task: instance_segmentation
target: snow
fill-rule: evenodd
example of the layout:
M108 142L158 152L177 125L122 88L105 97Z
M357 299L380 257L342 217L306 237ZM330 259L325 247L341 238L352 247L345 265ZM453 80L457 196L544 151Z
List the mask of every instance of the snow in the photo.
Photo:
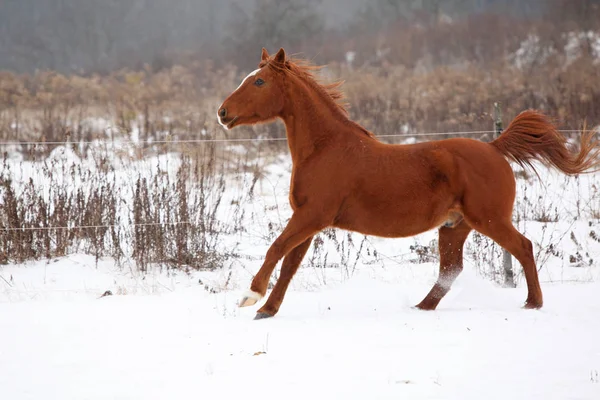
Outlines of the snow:
M518 288L502 288L490 279L489 270L502 259L498 247L471 235L465 247L465 269L435 312L426 312L412 308L423 298L437 278L437 260L420 260L409 247L435 245L436 231L404 239L368 238L366 246L379 254L362 255L354 266L355 253L325 240L323 254L312 247L291 284L279 313L272 319L253 321L255 312L266 299L249 308L237 308L237 302L249 284L273 238L266 225L273 223L277 234L291 214L287 200L290 170L289 157L265 167L253 199L247 205L247 231L222 239L246 257L217 271L184 272L153 268L143 275L132 265L75 253L64 258L0 266L0 399L144 399L251 398L274 399L338 398L351 399L600 399L600 268L600 243L592 233L598 231L598 174L571 178L541 169L542 179L519 180L514 224L533 241L546 305L539 311L521 309L527 294L521 266L513 259ZM133 162L131 169L114 160L116 170L108 175L126 183L134 171L174 173L179 162L174 153L150 160ZM25 181L31 176L42 187L44 180L33 165L12 167L15 180ZM66 168L77 156L60 148L52 156L59 168ZM233 196L253 174L245 174L229 181L225 199ZM339 241L345 241L346 232L337 232ZM356 246L363 236L351 235ZM229 218L228 209L220 217Z
M146 278L146 284L126 268L117 269L105 259L97 263L89 256L73 256L48 264L41 262L2 270L6 280L12 275L12 288L2 294L0 305L0 390L4 399L104 399L225 398L302 399L306 398L515 399L597 399L600 394L597 372L600 368L600 287L599 283L544 284L545 306L541 311L521 310L526 288L501 289L466 270L434 313L410 308L429 290L434 268L414 268L412 280L407 278L405 268L362 270L346 281L312 290L290 290L279 314L270 320L252 321L256 307L238 309L235 304L242 290L225 290L212 295L196 282L201 273L192 276L162 273ZM314 271L306 271L296 278L308 284ZM106 289L113 289L114 296L99 297ZM121 295L113 288L122 287Z
M510 54L509 58L517 68L522 69L529 68L536 64L543 63L551 56L559 54L564 58L564 65L567 66L582 56L583 52L583 48L589 45L590 49L590 55L597 64L600 60L600 33L592 31L572 31L563 33L562 38L565 43L561 48L557 48L556 45L549 42L543 43L539 36L534 34L530 34L521 42L519 47L514 53Z
M591 54L590 54L596 62L600 61L600 34L592 31L585 32L568 32L562 36L566 38L567 42L564 48L567 59L567 63L571 63L582 55L582 47L586 46L589 43Z
M532 34L528 34L527 38L521 42L520 46L510 57L513 61L515 66L520 69L528 67L537 62L542 63L550 56L557 51L553 48L548 46L542 47L539 36Z

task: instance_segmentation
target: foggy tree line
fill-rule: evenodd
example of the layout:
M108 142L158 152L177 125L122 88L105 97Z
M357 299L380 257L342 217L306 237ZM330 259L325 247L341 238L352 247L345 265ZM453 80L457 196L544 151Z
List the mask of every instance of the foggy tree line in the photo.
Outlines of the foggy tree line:
M3 0L0 4L0 68L22 71L31 71L37 68L46 68L66 72L92 70L109 70L123 66L133 66L141 62L153 62L167 54L172 49L200 51L203 46L219 35L217 28L223 18L223 9L228 9L232 2L227 0L56 0Z
M559 20L567 19L585 29L591 29L597 22L600 0L393 0L168 0L2 0L0 4L0 69L22 72L33 72L39 69L51 69L66 73L105 72L124 67L139 68L145 63L159 68L187 55L237 63L255 62L259 49L264 46L272 50L280 46L317 52L324 39L339 37L359 37L368 32L375 32L391 24L438 24L442 18L453 18L487 12L519 18L536 18L542 15Z

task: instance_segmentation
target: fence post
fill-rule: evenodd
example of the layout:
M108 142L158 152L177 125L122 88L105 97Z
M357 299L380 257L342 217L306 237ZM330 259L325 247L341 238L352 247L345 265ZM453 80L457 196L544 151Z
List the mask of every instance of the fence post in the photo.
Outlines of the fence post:
M513 288L516 287L514 280L514 274L512 266L512 255L508 251L503 248L503 261L504 283L504 287L509 287ZM501 109L498 102L494 102L494 129L496 138L501 135L503 130Z

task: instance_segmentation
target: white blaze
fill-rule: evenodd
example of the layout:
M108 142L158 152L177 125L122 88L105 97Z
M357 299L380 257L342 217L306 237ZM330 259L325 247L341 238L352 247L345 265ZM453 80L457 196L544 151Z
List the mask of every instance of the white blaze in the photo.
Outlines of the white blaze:
M241 83L236 89L234 92L238 90L244 83L248 78L256 75L260 70L261 69L256 69L246 76Z
M247 79L251 77L256 75L260 70L261 69L256 69L246 76L242 81L239 86L235 89L233 93L235 93L244 83ZM226 125L222 123L217 111L217 119L219 123L225 130L229 130L229 129Z

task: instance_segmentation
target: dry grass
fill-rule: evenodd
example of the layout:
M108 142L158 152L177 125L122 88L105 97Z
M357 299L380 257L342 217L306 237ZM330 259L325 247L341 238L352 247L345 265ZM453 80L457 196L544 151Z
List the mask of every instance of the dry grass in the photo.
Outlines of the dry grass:
M529 76L527 72L505 66L485 70L472 65L456 68L441 67L427 73L415 73L400 66L362 71L346 72L337 68L346 80L345 89L351 105L352 116L377 134L388 134L399 133L405 123L413 132L444 132L492 129L493 123L492 115L494 101L502 105L505 125L520 112L528 108L537 108L554 117L562 127L577 129L586 121L590 124L600 124L600 89L593 83L600 79L600 69L592 67L591 63L576 63L562 70L540 70L537 75Z
M209 61L189 62L160 70L120 70L104 76L64 76L54 72L40 72L32 76L0 72L0 140L23 143L15 146L3 146L5 161L0 170L0 227L8 229L0 230L0 264L61 256L77 251L120 259L131 256L143 271L152 263L179 268L217 268L236 252L218 248L221 235L242 230L242 202L251 197L262 168L288 149L285 142L243 143L243 156L222 147L199 145L156 144L152 142L236 137L284 136L282 123L235 129L234 133L223 131L216 122L215 109L248 72L227 64L217 68ZM502 104L505 124L522 110L535 107L555 117L562 128L578 128L587 120L588 126L600 123L600 70L593 60L583 57L568 65L558 56L522 69L514 68L504 58L507 49L519 42L506 33L496 46L463 45L471 30L440 28L436 41L412 30L393 42L388 62L352 68L332 62L323 72L330 79L345 79L344 91L349 101L351 117L378 135L405 133L491 130L493 123L491 114L494 101ZM34 182L17 182L5 159L18 153L25 160L44 160L59 144L33 145L25 143L33 141L60 142L83 160L93 158L97 168L92 172L75 163L58 167L47 160L41 171L49 186L40 192ZM151 178L141 170L132 176L128 185L117 184L107 153L130 162L170 152L180 153L184 160L174 176L156 173ZM327 264L329 255L322 250L324 241L330 242L350 275L362 253L375 263L380 258L365 240L355 244L350 236L327 231L316 239L310 264ZM226 174L252 173L255 179L231 204L222 204ZM551 207L537 210L532 219L543 222L558 221L558 212ZM422 261L435 259L435 246L416 246L410 250ZM231 208L232 219L225 225L215 215L224 207ZM113 147L109 141L139 137L137 144ZM482 254L484 264L497 258L497 248ZM61 177L70 176L85 186L70 186ZM428 43L434 59L427 64L424 49ZM135 201L123 203L122 191L129 191ZM55 226L90 226L94 228L41 229ZM510 28L501 21L490 21L501 31ZM477 48L488 49L479 60ZM442 59L444 54L454 54L456 59ZM535 200L526 200L528 208L535 206ZM476 245L485 240L475 235ZM96 139L107 147L90 143ZM485 23L477 28L484 34ZM444 136L426 137L433 141ZM477 135L483 141L492 137Z
M245 73L231 66L216 70L207 62L174 67L155 73L148 71L118 71L108 76L63 76L57 73L43 72L31 76L0 73L0 141L87 142L96 139L137 136L140 140L139 155L162 150L150 144L151 140L174 140L225 137L230 134L217 127L215 109L231 90L235 88ZM502 105L505 123L525 108L537 108L555 117L563 128L580 128L585 121L591 126L600 122L600 88L594 83L600 81L600 70L592 60L582 59L565 67L550 62L536 67L535 71L517 69L504 63L483 68L477 64L462 63L460 67L439 67L423 72L397 65L391 65L350 70L343 65L333 63L326 69L327 77L345 79L344 91L349 101L351 117L377 134L397 134L406 129L410 132L438 132L492 129L492 104L498 101ZM251 128L237 128L234 137L280 136L284 134L282 124L272 124ZM20 145L19 149L26 157L47 154L55 145L41 146ZM77 151L86 153L88 146L83 143ZM286 149L280 144L272 144L276 150Z
M49 259L79 252L99 257L113 257L118 263L124 259L133 260L142 272L151 264L173 268L213 269L221 267L228 258L234 256L234 248L225 250L219 246L222 235L243 230L239 208L245 197L252 194L252 187L238 194L231 204L222 204L225 188L225 171L215 160L215 147L206 150L206 158L183 156L173 175L167 169L156 166L156 170L148 171L146 166L131 167L126 171L117 171L113 168L92 170L82 165L79 160L63 162L55 158L48 162L34 164L40 169L24 182L15 182L15 175L26 176L23 170L16 175L5 158L0 170L0 264L15 263L38 259ZM216 215L224 206L232 217L225 225ZM32 164L21 164L21 168L30 168ZM119 172L126 177L118 178Z

